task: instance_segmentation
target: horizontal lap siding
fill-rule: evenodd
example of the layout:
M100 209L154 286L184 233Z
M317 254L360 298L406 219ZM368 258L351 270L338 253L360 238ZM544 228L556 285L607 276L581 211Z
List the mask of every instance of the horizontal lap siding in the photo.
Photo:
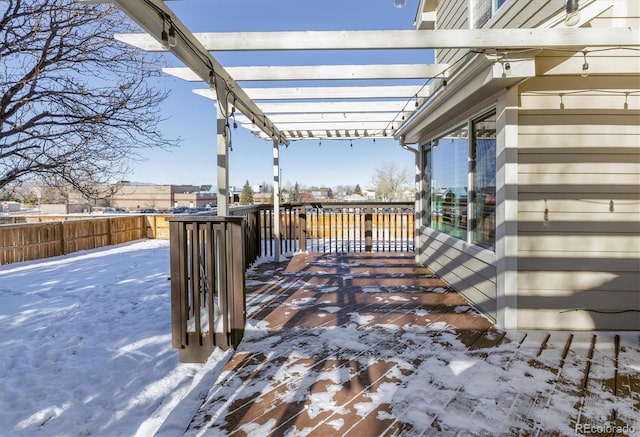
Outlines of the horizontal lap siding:
M527 99L526 93L535 94L536 85L545 90L545 79L539 78L526 84L527 90L521 101L526 104L519 113L518 196L518 323L521 328L594 329L640 329L640 313L626 311L640 308L640 112L634 107L623 108L623 96L618 110L598 110L598 104L612 96L574 96L570 106L559 109L559 101ZM608 78L614 84L616 78Z
M479 250L458 240L453 239L437 231L425 229L422 236L423 247L420 251L421 255L420 261L451 286L461 293L475 305L495 320L496 316L496 268L495 259L487 259L487 251L481 256L475 255Z
M466 0L456 0L454 1L442 1L438 2L438 7L436 11L437 21L437 29L469 29L467 2ZM438 63L447 63L452 64L467 52L467 50L451 49L435 50L436 59Z

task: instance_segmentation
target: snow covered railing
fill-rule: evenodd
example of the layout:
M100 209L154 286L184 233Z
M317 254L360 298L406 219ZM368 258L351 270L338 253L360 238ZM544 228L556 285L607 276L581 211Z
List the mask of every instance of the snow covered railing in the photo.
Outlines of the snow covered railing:
M245 321L245 259L246 219L242 217L197 216L177 216L169 219L170 233L171 297L172 343L174 348L179 349L181 362L204 362L217 346L224 349L237 346L243 336Z

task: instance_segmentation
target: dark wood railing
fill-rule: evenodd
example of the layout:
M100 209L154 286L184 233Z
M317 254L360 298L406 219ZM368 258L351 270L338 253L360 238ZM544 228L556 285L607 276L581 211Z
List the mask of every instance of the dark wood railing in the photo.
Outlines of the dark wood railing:
M232 208L229 218L207 214L169 218L172 308L172 325L173 347L180 350L180 360L186 362L204 362L216 347L227 348L237 346L243 335L246 307L244 291L244 276L246 269L261 256L273 256L277 249L274 242L280 241L280 253L300 251L345 252L414 251L414 224L413 203L328 203L321 205L313 204L283 204L280 213L280 234L278 240L274 234L274 212L271 205L259 205Z
M407 202L386 202L356 203L334 202L319 204L320 203L282 204L280 214L280 253L287 253L299 251L322 252L412 252L414 248L414 204ZM256 206L232 208L231 214L245 216L252 223L248 238L254 250L260 249L257 256L273 256L275 252L273 231L274 213L272 205L254 205Z
M245 244L246 238L246 220L242 217L190 216L178 216L170 219L171 313L173 347L180 350L180 360L184 362L204 362L217 346L224 349L237 346L244 332L246 307L244 274L246 266Z

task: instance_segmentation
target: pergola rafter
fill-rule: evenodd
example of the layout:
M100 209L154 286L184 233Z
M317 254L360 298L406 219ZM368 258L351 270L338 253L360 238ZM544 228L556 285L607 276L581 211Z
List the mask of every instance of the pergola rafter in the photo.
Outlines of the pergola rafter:
M406 30L336 31L237 32L207 32L193 33L197 40L209 51L318 50L354 50L443 49L478 49L493 48L500 49L553 48L571 48L584 45L587 40L590 47L639 46L637 34L633 29L617 28L558 28L470 29ZM147 34L116 34L114 38L147 51L160 51L167 50L156 40Z
M243 89L265 115L287 114L272 120L287 139L314 138L335 139L355 135L355 127L349 132L348 126L355 120L361 123L368 112L383 112L388 117L385 124L379 115L368 119L376 125L366 128L369 137L380 137L409 117L410 113L431 97L455 66L447 64L335 64L331 65L251 65L227 67L227 72L236 80L244 83L264 82L259 88L247 87ZM231 51L257 52L262 51L327 50L346 51L351 50L464 49L486 54L499 62L503 53L513 50L519 50L521 61L525 63L541 49L572 50L578 51L588 43L589 47L636 46L640 44L632 29L557 28L510 29L395 30L339 31L233 32L194 32L193 37L208 51L220 52ZM156 38L146 34L116 34L116 39L148 51L167 50ZM240 123L261 137L270 138L271 133L258 134L263 130L255 113L245 113L241 107L236 109L247 117ZM176 67L163 69L167 73L191 82L201 81L200 76L189 68ZM195 89L195 93L213 100L218 98L217 93L210 89ZM321 117L328 112L344 113L349 119L331 118L333 126L327 125L329 119ZM509 59L513 69L509 72L511 79L526 77L518 74L518 59ZM349 86L348 81L368 81L380 82L366 86ZM281 81L299 82L300 86L276 86ZM403 80L415 81L416 85L396 85ZM307 86L311 81L323 82L321 86ZM335 81L336 85L328 86L324 81ZM301 116L312 113L317 116ZM304 136L297 132L308 132Z
M438 76L448 69L449 64L368 64L350 65L308 65L296 66L292 65L282 66L257 66L227 67L226 70L233 76L236 81L299 81L322 80L346 80L421 79ZM164 72L184 80L194 82L202 81L195 73L188 68L182 67L163 68Z

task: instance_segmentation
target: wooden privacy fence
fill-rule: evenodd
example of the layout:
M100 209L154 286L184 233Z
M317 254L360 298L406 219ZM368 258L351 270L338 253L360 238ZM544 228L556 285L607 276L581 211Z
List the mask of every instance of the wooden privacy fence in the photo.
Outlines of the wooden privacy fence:
M173 347L179 349L181 362L205 362L216 346L224 349L237 346L243 335L246 316L245 287L245 221L242 217L186 216L169 219L170 229L171 302L172 338Z
M33 260L62 255L82 250L93 249L110 245L118 244L143 238L147 236L147 226L145 216L126 216L124 217L114 217L94 218L86 220L74 220L53 222L6 225L0 226L0 264L4 265L9 263Z

